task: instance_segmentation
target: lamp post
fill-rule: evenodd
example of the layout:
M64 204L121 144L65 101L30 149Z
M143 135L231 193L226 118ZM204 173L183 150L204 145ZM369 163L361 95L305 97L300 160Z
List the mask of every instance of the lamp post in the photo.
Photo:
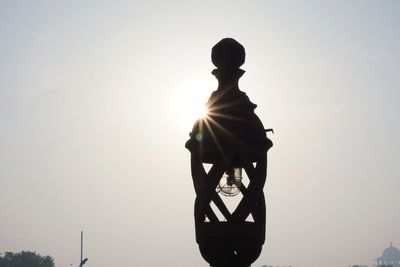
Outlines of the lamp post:
M185 146L191 153L191 172L196 195L194 210L196 240L203 258L213 267L248 267L258 258L265 240L265 232L266 212L263 188L266 180L267 152L272 145L271 140L267 138L266 132L273 129L265 130L261 121L254 112L256 105L251 102L245 93L238 88L238 81L245 72L239 68L245 62L245 51L243 46L235 40L230 38L224 38L212 48L211 58L213 63L217 68L212 71L218 81L218 89L212 93L207 103L208 112L206 116L197 120ZM240 202L234 210L230 211L226 205L230 198L241 197ZM210 170L206 171L205 164L211 164ZM246 220L251 215L253 221ZM247 185L244 180L248 178Z

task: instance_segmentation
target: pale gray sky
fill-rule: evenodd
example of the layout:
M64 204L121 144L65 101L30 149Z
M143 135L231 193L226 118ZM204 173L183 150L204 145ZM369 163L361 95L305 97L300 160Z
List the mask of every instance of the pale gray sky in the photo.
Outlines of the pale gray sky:
M275 129L274 146L269 153L269 172L265 190L267 197L267 240L261 256L253 266L268 264L302 267L334 267L371 263L391 241L400 248L399 140L400 88L400 1L77 1L4 1L0 4L0 251L34 250L55 257L57 267L78 265L80 229L86 232L85 250L89 267L130 266L195 266L208 266L201 257L194 239L193 204L195 196L190 174L189 152L183 148L193 122L192 109L206 100L217 84L211 73L210 48L223 37L235 37L247 49L246 73L241 80L240 86L258 106L256 111L266 127Z

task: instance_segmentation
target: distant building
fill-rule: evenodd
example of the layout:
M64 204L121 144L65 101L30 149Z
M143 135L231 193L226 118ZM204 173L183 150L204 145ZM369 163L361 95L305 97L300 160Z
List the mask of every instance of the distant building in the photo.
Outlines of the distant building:
M378 257L375 261L377 262L377 266L384 266L389 265L393 267L400 267L400 250L395 247L394 247L391 242L390 246L383 251L382 256Z

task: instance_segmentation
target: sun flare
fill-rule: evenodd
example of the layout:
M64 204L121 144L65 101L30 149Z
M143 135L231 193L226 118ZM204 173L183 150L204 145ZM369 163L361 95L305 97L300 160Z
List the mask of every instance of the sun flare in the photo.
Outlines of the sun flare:
M205 103L201 105L198 105L200 106L194 108L194 116L197 118L195 119L204 118L206 117L208 113L208 109L206 104Z
M186 88L179 91L179 104L176 109L176 113L179 121L187 127L191 127L197 119L204 118L206 117L209 111L208 111L206 103L211 93L211 85L207 86L206 85L202 86L197 85L197 86L188 84Z
M184 100L182 108L181 113L183 116L185 121L192 124L198 119L203 118L207 116L208 110L206 104L207 97L205 96L191 94L192 95L187 95Z

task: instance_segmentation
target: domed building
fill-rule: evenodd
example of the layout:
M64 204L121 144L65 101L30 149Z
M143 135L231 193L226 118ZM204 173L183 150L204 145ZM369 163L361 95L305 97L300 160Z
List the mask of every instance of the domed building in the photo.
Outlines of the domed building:
M393 246L392 243L391 243L389 247L384 250L381 257L379 257L376 259L378 267L381 266L386 266L388 265L394 267L400 267L400 250Z

